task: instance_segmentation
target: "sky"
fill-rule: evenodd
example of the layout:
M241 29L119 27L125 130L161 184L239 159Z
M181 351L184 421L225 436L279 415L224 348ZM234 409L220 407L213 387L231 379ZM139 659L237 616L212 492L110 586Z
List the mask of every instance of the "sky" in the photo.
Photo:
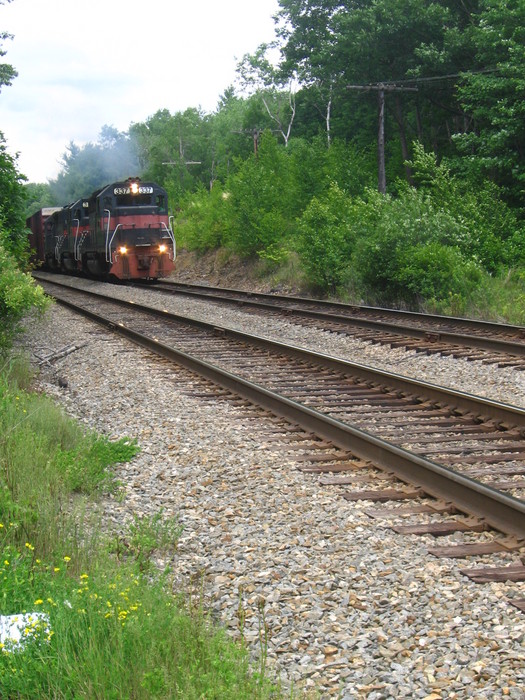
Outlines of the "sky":
M213 112L226 88L235 82L237 61L246 53L253 53L260 44L274 39L273 15L278 11L278 0L13 0L0 6L0 29L14 36L0 45L5 54L0 60L13 66L19 72L11 86L3 86L0 93L0 126L11 154L18 153L17 168L31 182L45 182L58 174L62 156L71 140L80 146L88 142L96 142L102 127L107 124L125 132L132 123L143 121L160 109L167 109L172 113L191 107Z

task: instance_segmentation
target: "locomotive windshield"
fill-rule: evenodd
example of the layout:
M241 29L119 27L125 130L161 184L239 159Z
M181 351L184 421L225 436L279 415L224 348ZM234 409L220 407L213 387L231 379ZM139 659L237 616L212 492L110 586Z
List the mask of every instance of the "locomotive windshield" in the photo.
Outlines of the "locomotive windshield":
M129 194L116 194L115 198L117 207L127 207L148 206L152 206L152 195L148 194Z

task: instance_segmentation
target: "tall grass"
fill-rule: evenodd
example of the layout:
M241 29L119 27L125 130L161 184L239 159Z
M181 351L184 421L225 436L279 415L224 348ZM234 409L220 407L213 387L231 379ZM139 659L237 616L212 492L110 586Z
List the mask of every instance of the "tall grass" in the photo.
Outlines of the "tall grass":
M0 645L0 693L2 698L48 699L110 699L215 698L236 700L275 697L278 691L262 676L250 670L246 651L230 642L223 632L211 626L202 610L186 605L184 595L174 596L170 591L169 572L156 572L150 557L157 551L174 554L181 526L160 512L149 518L135 518L115 549L115 539L105 535L92 507L102 489L112 488L112 463L131 459L138 447L127 439L115 442L84 432L47 399L22 389L27 380L13 364L0 373L0 616L33 616L25 625L20 642L4 637Z
M475 291L467 298L456 295L451 295L439 302L433 301L425 301L422 305L422 310L431 313L438 313L453 316L459 316L514 325L525 325L525 271L517 269L500 272L494 275L484 274L481 283Z

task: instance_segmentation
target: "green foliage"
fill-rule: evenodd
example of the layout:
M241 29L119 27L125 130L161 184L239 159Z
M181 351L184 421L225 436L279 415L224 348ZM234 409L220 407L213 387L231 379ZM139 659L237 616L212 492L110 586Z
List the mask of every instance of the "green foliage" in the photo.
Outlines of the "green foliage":
M181 204L181 209L176 216L176 226L175 235L179 245L188 249L201 251L212 250L221 246L226 238L228 215L228 205L227 200L229 195L221 187L220 183L216 183L210 192L201 187L194 193L187 194Z
M293 235L296 219L300 218L314 197L323 197L335 182L350 193L361 194L364 189L364 184L375 177L367 155L358 152L351 146L335 141L329 150L321 137L309 142L304 139L291 139L288 148L283 148L268 132L261 139L258 154L238 163L236 172L229 177L224 188L216 181L210 193L202 185L197 191L187 195L181 203L181 209L177 216L177 238L181 246L194 250L211 250L225 244L241 255L255 255L274 264L279 264L286 260L294 246Z
M363 293L383 303L402 303L415 304L428 293L438 299L451 293L470 293L481 278L477 265L463 256L459 244L465 236L464 226L449 213L434 205L429 196L408 187L403 195L395 199L369 191L367 205L368 217L361 217L354 223L361 231L352 262L354 274L363 286Z
M17 72L12 65L3 62L0 66L0 91L3 85L7 86L11 84L13 79L17 76ZM4 41L12 38L12 35L4 31L0 33L0 46ZM0 57L6 56L6 51L0 48ZM3 5L5 0L1 0L0 5ZM10 3L10 0L6 1Z
M64 157L64 169L51 188L56 201L67 201L117 176L109 161L113 158L129 172L130 167L165 186L177 215L178 245L205 252L221 246L242 256L259 258L273 271L298 250L310 285L323 293L352 289L385 303L448 305L455 308L475 297L480 275L501 279L504 270L525 265L525 237L523 211L525 137L524 124L525 6L521 0L476 0L472 2L405 0L341 3L330 0L280 0L276 28L278 41L245 55L238 68L239 83L250 88L250 95L242 98L229 86L211 115L193 107L173 114L164 108L124 134L105 126L97 144L79 148L73 142ZM417 86L417 92L386 91L385 124L387 185L391 198L378 198L370 191L377 179L377 92L358 87L387 81L408 88ZM5 210L19 217L16 165L7 158L3 166L8 182ZM14 242L19 242L20 222L5 227ZM27 190L36 205L47 198L48 192ZM417 133L418 141L410 146L409 139ZM24 256L13 248L18 260Z
M123 440L115 443L95 437L86 442L82 430L44 397L26 394L4 372L0 377L0 615L31 615L20 645L6 639L0 646L0 685L3 697L39 698L134 698L138 700L212 697L236 700L276 697L271 686L263 677L250 673L246 652L229 641L223 633L212 628L199 607L186 606L183 597L173 597L166 572L158 573L148 562L148 556L159 551L172 556L181 530L176 520L154 512L150 518L135 518L129 528L129 556L116 561L109 553L109 544L91 501L88 508L70 491L69 474L77 461L86 468L82 491L90 490L91 475L87 460L129 459L135 452L134 444Z
M164 186L167 190L172 208L179 209L186 196L203 186L208 187L216 179L219 166L219 159L222 160L224 144L219 144L208 117L199 110L192 108L172 115L167 109L160 110L141 124L134 124L130 129L130 136L136 148L144 177L155 181ZM223 136L225 125L221 119L220 129Z
M73 491L91 495L110 485L112 472L108 467L115 462L131 459L137 451L135 443L124 440L115 442L83 432L77 424L67 417L48 400L26 392L2 376L0 383L0 432L3 436L0 440L0 506L4 518L15 523L20 538L30 538L41 550L45 549L42 532L38 530L39 525L46 530L47 541L53 545L51 529L59 541L67 541L67 535L60 520L69 493ZM49 493L41 487L46 483Z
M27 629L22 650L8 641L0 651L0 684L5 697L44 698L77 698L82 697L118 699L128 697L145 700L181 697L195 700L205 697L238 700L270 697L272 693L268 683L250 675L245 652L231 643L222 632L213 629L198 610L190 616L165 589L162 578L137 574L131 566L121 563L116 570L99 555L95 564L78 569L75 557L66 555L59 558L41 559L36 548L29 541L20 549L11 546L0 537L0 577L3 595L0 601L0 614L20 614L22 610L48 616L42 621L35 620Z
M416 299L430 303L436 300L449 299L456 295L464 299L468 299L481 283L482 273L478 266L472 261L466 260L456 248L446 246L437 242L430 242L423 245L408 247L401 253L399 269L397 273L397 279L403 290L408 300Z
M299 240L298 247L309 282L322 293L334 292L343 285L348 275L349 264L355 240L350 222L355 217L354 210L351 199L334 183L326 194L320 198L314 197L305 211L298 225Z
M253 256L263 252L272 246L279 245L289 236L292 221L290 215L294 207L294 184L290 170L289 162L284 149L278 146L276 139L268 132L261 136L258 152L243 162L236 173L228 179L227 187L229 196L227 200L230 216L228 238L227 242L235 252L247 256Z
M18 173L16 161L7 151L3 134L0 131L0 216L1 244L20 262L25 263L27 259L27 244L24 213L25 201L25 193L23 183L25 177Z
M30 275L21 271L13 255L10 251L12 240L0 227L0 356L5 356L11 346L16 334L22 331L21 320L31 309L41 314L49 306L50 302L44 295L42 288L37 286Z
M480 11L476 24L471 31L475 54L480 64L487 67L488 71L467 75L459 87L459 97L465 110L473 117L475 128L456 136L456 142L464 156L463 166L492 179L503 188L509 201L523 212L523 194L525 186L525 80L523 69L525 64L525 6L522 0L480 0Z
M152 570L152 556L156 553L167 553L172 552L177 548L177 544L183 529L177 518L168 518L162 510L151 516L134 516L123 537L119 537L115 549L119 556L125 555L134 559L138 564L141 571Z
M58 450L53 459L53 465L64 480L69 490L75 492L81 492L90 494L110 485L113 479L113 475L108 469L109 465L116 463L129 461L137 454L138 450L135 442L124 439L117 441L110 441L104 437L87 436L83 441L72 450Z
M25 210L25 214L24 215L26 219L41 209L46 207L59 206L63 205L63 202L57 201L51 190L49 183L26 183L24 187L26 197Z
M481 264L488 272L493 273L502 265L514 265L521 260L525 260L525 246L524 227L518 220L516 215L503 200L497 186L488 180L472 176L454 177L444 163L438 165L434 154L426 153L421 144L414 144L414 157L410 164L413 169L413 178L420 191L428 195L435 208L445 211L453 217L456 225L454 237L443 242L457 247L466 258L471 258Z

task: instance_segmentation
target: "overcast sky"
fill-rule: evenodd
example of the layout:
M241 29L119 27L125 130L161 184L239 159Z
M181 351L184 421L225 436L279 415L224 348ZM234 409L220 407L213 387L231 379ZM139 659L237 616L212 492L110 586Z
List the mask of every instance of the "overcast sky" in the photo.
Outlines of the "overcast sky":
M33 182L44 182L56 176L60 168L60 159L70 141L80 144L96 141L102 126L107 124L125 132L132 122L141 122L163 107L173 113L191 107L200 107L207 112L215 111L220 95L234 82L236 62L247 52L253 53L258 45L274 38L273 14L278 10L278 0L12 0L11 4L0 5L0 31L8 31L14 38L3 43L2 49L8 53L0 61L11 64L19 73L13 84L0 92L0 127L11 153L19 152L18 169Z

